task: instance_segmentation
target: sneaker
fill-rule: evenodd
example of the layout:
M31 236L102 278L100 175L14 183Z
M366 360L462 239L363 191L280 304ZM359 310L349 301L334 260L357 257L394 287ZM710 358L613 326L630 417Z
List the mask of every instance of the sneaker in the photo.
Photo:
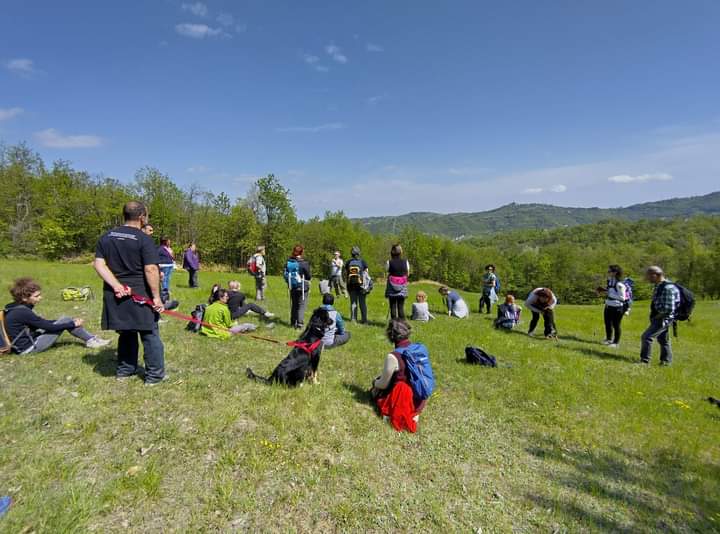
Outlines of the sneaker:
M155 386L159 384L163 383L169 380L169 375L166 374L162 379L153 382L145 381L145 386Z
M612 340L606 339L603 342L602 340L602 344L608 346L612 344L613 344Z
M111 340L104 339L94 336L85 343L85 347L92 349L102 348L111 344Z
M530 337L535 337L535 335L534 331L531 331L530 333L529 331L527 335Z
M610 342L612 343L605 344L610 348L619 348L619 344Z
M270 312L266 312L264 315L264 318L267 319L271 319L275 317L275 314Z

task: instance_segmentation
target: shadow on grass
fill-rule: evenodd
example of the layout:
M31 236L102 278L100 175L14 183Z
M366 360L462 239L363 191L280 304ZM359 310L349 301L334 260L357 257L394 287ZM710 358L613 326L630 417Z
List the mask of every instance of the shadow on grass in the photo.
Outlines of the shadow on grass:
M601 359L625 362L628 363L634 363L637 359L628 356L616 353L605 352L601 350L596 349L584 348L571 349L581 354Z
M720 492L720 465L700 460L673 449L662 449L642 455L614 446L601 449L574 448L542 436L531 436L530 441L539 444L528 447L525 451L542 462L549 485L542 492L526 495L527 500L544 509L549 509L572 518L588 529L614 532L661 531L690 531L705 532L713 530L717 526L714 522L720 513L720 502L716 497Z
M353 396L356 401L361 404L374 405L373 401L372 396L368 388L364 388L352 383L344 382L343 387L349 391Z
M112 349L104 349L103 351L88 353L83 356L83 362L89 365L93 366L93 371L105 377L116 376L117 360L116 350Z
M595 340L585 338L574 335L563 335L561 336L560 336L563 340L572 341L589 344L596 345L599 343Z

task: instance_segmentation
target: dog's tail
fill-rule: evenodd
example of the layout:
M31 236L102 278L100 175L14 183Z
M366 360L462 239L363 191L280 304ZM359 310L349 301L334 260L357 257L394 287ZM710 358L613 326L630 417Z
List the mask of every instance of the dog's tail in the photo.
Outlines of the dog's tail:
M246 368L246 376L250 379L259 382L267 384L270 384L271 382L269 379L255 374L250 368Z

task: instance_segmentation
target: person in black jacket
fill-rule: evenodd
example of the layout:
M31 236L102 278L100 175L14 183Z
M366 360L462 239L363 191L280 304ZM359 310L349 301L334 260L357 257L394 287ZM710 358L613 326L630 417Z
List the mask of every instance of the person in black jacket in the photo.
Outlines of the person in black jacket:
M84 341L87 348L95 349L107 346L111 342L91 334L82 328L83 319L64 317L54 321L44 319L34 312L34 307L43 299L40 285L34 279L25 277L16 280L10 290L14 302L5 306L5 324L8 336L13 344L13 352L23 355L45 351L55 344L62 333L68 331L75 337Z
M265 309L254 303L246 301L246 295L240 291L240 282L236 280L233 280L228 283L228 291L229 299L227 304L231 313L232 319L235 320L245 315L251 311L257 314L264 319L272 319L275 315L265 310Z
M284 276L290 292L291 308L291 325L298 330L304 328L304 318L312 276L309 263L303 258L304 248L302 245L296 245L287 261Z

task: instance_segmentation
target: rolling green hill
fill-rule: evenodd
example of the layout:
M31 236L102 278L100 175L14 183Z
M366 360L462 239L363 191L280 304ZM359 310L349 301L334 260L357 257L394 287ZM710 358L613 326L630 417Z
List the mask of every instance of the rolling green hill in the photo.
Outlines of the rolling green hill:
M421 227L425 233L456 238L463 236L479 235L509 230L532 228L553 228L592 223L610 219L636 220L681 217L701 214L720 215L720 191L702 196L671 199L634 205L622 208L578 208L564 207L542 204L522 204L512 203L493 210L483 212L443 214L424 212L418 212L397 216L372 217L356 219L374 234L389 234L398 232L405 226Z

